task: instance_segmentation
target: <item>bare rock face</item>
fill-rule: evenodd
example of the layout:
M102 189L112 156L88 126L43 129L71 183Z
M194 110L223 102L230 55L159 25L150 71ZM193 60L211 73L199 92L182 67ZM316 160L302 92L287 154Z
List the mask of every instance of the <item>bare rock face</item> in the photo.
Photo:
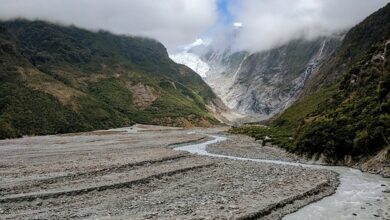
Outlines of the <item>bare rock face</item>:
M146 107L152 104L157 98L157 92L151 87L140 83L137 84L129 87L133 95L133 101L136 107L141 108L141 109Z
M282 111L297 99L301 92L306 81L311 74L315 72L322 63L327 60L340 44L342 37L341 35L323 37L312 40L295 40L279 47L265 51L254 53L250 53L246 51L233 51L230 46L216 49L211 45L203 45L191 48L186 53L190 53L208 66L208 71L202 74L203 78L227 106L241 114L256 116L258 118L267 118ZM194 62L190 62L179 55L175 59L186 65L194 66Z
M374 173L381 174L383 177L390 178L390 147L387 147L379 152L378 154L361 164L360 168L364 171Z
M219 60L228 60L236 65L220 65L228 68L215 68L206 74L206 81L229 107L243 114L259 114L268 117L280 112L294 102L299 95L307 79L336 49L341 39L340 36L318 38L312 41L297 40L272 50L239 56L235 53L228 56L235 56L235 59L231 57L227 58L226 57ZM216 54L210 62L209 65L214 66Z

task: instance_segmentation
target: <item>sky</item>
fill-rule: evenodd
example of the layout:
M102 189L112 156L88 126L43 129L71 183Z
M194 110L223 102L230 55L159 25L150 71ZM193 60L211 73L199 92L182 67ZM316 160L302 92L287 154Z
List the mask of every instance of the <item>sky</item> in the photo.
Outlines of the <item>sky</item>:
M242 48L253 51L257 51L266 50L284 44L293 39L312 39L321 36L325 36L337 33L347 30L361 21L375 11L384 6L390 1L388 0L240 0L230 5L230 10L235 19L242 23L243 27L235 45L238 50Z
M217 3L217 8L218 16L217 14L219 24L227 25L231 24L235 22L234 18L229 9L229 7L232 2L232 0L218 0Z
M114 33L149 37L161 41L170 51L190 43L199 38L210 39L214 42L224 42L225 35L235 28L240 28L234 47L238 50L259 51L276 47L293 39L302 38L310 39L319 36L324 36L348 29L362 20L376 10L386 5L390 0L109 0L0 0L0 19L4 20L18 18L46 20L66 25L73 25L92 30L104 29Z

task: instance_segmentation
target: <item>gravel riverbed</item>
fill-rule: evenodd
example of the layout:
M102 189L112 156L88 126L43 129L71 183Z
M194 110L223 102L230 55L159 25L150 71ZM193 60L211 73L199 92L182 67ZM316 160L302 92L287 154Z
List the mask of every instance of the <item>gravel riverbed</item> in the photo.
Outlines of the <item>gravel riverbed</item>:
M61 219L65 218L86 219L240 219L252 218L279 219L284 215L334 192L338 184L337 175L333 172L302 167L232 160L193 155L171 149L174 144L205 140L207 136L198 132L214 134L228 128L194 129L183 129L138 125L130 128L74 134L31 137L0 141L0 219ZM266 151L264 157L294 160L286 155L271 151ZM237 145L241 145L239 137L233 137Z
M294 154L288 152L283 149L273 146L269 145L263 146L260 141L255 141L255 139L247 136L241 135L230 135L226 141L213 144L207 147L207 151L211 153L231 156L247 158L258 159L273 160L277 160L289 162L305 162L305 160L301 158Z

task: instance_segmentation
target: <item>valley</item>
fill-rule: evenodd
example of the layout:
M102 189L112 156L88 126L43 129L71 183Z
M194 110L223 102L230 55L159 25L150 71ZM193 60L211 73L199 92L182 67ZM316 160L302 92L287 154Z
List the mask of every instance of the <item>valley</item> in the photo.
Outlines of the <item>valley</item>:
M323 170L314 170L300 167L230 160L193 155L173 148L189 145L193 141L200 143L211 140L208 135L226 131L226 127L207 129L182 129L167 127L137 125L128 128L63 135L31 137L0 141L1 158L0 178L1 176L0 219L28 219L32 217L48 219L58 218L119 219L127 218L148 219L194 218L250 218L250 216L267 216L271 219L279 218L310 202L333 193L338 183L335 173Z
M384 193L390 189L389 180L380 179L376 176L363 176L359 171L340 167L331 168L304 164L308 162L271 145L264 147L259 143L250 138L226 134L227 127L182 129L178 128L143 125L138 124L131 127L82 133L33 137L0 141L1 158L0 175L2 183L0 201L0 218L5 219L28 219L32 216L40 218L126 219L130 218L143 219L199 218L270 219L280 219L287 214L286 219L309 219L313 216L320 215L335 219L342 215L351 216L357 215L355 219L365 219L375 216L385 219L390 217L389 203L390 193ZM324 209L335 209L335 211L323 213L319 210L308 207L291 215L287 215L312 202L314 206L325 204ZM343 193L353 186L357 196L352 198L355 204L350 207L348 199ZM238 149L231 146L239 141ZM344 204L349 208L341 213ZM338 201L339 206L333 207L334 201ZM326 200L315 201L329 195ZM341 175L339 188L338 175Z
M334 2L330 0L296 1L209 0L173 0L162 6L159 1L102 1L77 3L61 0L51 3L33 2L4 0L6 11L0 8L0 219L280 219L289 220L390 219L390 0Z
M223 48L214 48L212 43L208 44L205 43L191 47L186 47L185 51L177 54L169 55L174 61L188 66L200 75L230 109L248 117L249 121L258 121L268 119L284 110L297 100L301 94L305 84L312 74L316 72L321 65L335 52L342 40L345 34L340 33L335 35L308 40L303 39L299 40L294 40L282 46L268 50L259 52L235 51L231 47ZM230 36L232 41L229 45L234 45L234 35L241 30L237 30Z

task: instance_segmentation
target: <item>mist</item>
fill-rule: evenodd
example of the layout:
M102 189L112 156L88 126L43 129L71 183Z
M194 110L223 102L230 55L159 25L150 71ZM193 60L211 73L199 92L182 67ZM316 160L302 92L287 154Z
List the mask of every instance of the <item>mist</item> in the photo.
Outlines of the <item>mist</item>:
M216 0L116 0L112 1L104 0L0 0L1 4L0 11L0 19L5 20L17 18L24 18L33 20L37 19L69 25L73 25L92 30L96 30L103 29L114 33L141 36L153 38L160 41L169 48L173 48L179 45L190 42L210 28L217 21L217 15Z
M241 23L242 27L234 45L236 50L261 51L273 48L284 44L295 39L312 39L321 36L326 36L348 30L378 9L386 5L389 0L290 0L241 0L231 2L229 9L236 21Z
M160 41L171 51L181 48L199 38L212 40L217 48L226 47L236 50L244 50L253 52L265 50L279 46L292 40L301 38L310 39L320 36L325 36L347 30L361 21L373 12L384 6L390 0L242 0L238 1L234 0L116 0L112 1L102 0L1 0L0 19L5 20L17 18L36 19L76 26L92 30L106 30L114 33L149 37ZM224 6L222 11L220 5Z

